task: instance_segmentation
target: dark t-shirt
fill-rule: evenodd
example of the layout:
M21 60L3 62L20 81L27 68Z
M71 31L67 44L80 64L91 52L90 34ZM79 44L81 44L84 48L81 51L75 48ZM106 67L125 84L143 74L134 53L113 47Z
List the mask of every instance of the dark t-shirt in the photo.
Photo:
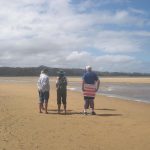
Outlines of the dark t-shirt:
M98 78L98 77L95 72L86 72L83 76L83 80L84 80L86 84L94 84L96 80L97 82Z
M57 86L57 90L61 91L65 91L67 87L67 80L65 76L63 77L58 78L56 85Z

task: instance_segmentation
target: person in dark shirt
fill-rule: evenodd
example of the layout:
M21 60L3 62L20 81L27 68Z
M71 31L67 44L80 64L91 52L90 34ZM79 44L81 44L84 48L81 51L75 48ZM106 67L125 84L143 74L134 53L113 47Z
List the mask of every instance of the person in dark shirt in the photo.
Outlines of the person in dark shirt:
M56 82L57 94L57 101L58 109L58 113L60 113L61 103L63 103L65 115L66 113L66 108L67 102L66 104L67 92L67 79L63 70L62 69L59 73L58 71L58 77Z
M96 115L96 114L94 110L94 103L95 95L98 90L100 85L100 81L98 77L95 72L92 71L92 67L90 66L86 66L86 71L83 76L82 87L82 89L84 97L84 114L87 115L87 110L89 107L89 105L92 110L91 113L92 115Z

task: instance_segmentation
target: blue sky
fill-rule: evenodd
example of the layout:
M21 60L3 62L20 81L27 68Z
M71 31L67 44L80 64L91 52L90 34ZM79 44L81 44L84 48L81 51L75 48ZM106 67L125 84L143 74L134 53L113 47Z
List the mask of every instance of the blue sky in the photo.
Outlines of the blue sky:
M45 65L50 67L73 68L85 68L86 65L91 65L94 70L116 72L133 72L150 73L150 41L150 12L149 8L150 4L150 0L73 0L0 0L0 54L0 66L25 67Z

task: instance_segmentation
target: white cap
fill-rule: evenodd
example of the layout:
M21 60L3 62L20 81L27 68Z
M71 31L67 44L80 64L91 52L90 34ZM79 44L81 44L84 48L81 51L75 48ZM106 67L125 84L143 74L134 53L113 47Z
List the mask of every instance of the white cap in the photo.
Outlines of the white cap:
M92 67L88 65L88 66L85 67L87 71L92 69Z

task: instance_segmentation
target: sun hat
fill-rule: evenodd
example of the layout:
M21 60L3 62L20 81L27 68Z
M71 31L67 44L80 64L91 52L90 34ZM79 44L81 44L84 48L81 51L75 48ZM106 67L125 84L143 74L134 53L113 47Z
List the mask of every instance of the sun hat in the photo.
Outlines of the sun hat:
M57 72L58 76L64 76L65 74L66 73L62 70L61 70Z

